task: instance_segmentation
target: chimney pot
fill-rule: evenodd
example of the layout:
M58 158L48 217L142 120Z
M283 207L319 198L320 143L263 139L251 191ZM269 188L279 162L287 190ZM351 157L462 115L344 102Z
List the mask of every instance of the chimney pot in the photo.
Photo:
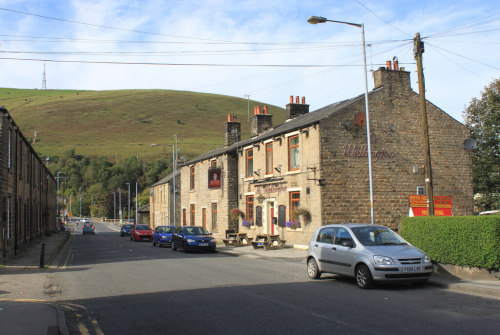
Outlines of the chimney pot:
M305 104L305 97L302 97L302 104Z
M394 66L394 70L397 71L399 70L399 64L397 60L396 60L393 62Z
M264 106L264 114L268 114L268 106Z
M228 114L227 119L228 122L231 122L231 118L232 119L230 114Z
M261 106L257 106L256 114L261 114Z
M293 103L293 96L290 96L290 103Z
M298 105L299 103L299 95L298 97L297 95L295 100Z
M386 66L388 70L392 70L391 61L389 60L390 61L386 61Z

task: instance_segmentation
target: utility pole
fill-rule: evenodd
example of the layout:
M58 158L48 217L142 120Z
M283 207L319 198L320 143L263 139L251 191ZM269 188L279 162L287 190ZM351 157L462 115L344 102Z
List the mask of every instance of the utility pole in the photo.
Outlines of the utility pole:
M246 94L245 96L247 99L247 110L248 118L248 122L250 122L250 118L249 107L249 101L250 95Z
M422 62L422 55L424 52L424 44L420 38L420 34L416 32L414 42L414 54L416 61L418 77L419 94L422 116L423 139L424 147L425 165L424 169L425 179L425 191L427 199L428 216L434 216L434 202L432 180L431 158L430 154L429 135L425 93L425 85Z

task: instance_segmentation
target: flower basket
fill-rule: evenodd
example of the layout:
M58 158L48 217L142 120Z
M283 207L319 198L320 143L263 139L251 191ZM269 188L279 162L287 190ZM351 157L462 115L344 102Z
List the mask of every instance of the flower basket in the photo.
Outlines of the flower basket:
M245 218L242 222L242 225L247 228L251 228L254 224L253 220L249 219L251 220L245 220Z
M303 208L298 208L292 212L292 219L296 221L300 218L302 219L299 221L303 221L305 224L309 224L311 222L312 218L311 214L307 209Z
M230 216L233 221L237 221L240 217L243 219L245 218L245 214L240 210L238 208L234 208L230 210Z
M290 221L286 222L286 227L287 227L294 230L300 228L301 228L301 226L300 222L296 221Z

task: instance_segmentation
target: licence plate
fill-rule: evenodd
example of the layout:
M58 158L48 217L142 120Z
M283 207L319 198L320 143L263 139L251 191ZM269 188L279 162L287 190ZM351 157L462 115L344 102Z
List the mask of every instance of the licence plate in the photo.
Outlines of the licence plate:
M199 243L199 246L207 246L210 244L206 243Z
M402 272L419 272L421 271L421 267L419 266L413 266L409 267L404 267L402 268Z

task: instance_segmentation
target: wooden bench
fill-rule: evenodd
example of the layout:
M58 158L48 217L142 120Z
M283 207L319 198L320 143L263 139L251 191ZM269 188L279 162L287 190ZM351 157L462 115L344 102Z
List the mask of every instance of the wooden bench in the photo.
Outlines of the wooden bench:
M227 239L223 239L223 241L226 247L227 246L235 246L237 242L237 239L233 238L229 238Z

